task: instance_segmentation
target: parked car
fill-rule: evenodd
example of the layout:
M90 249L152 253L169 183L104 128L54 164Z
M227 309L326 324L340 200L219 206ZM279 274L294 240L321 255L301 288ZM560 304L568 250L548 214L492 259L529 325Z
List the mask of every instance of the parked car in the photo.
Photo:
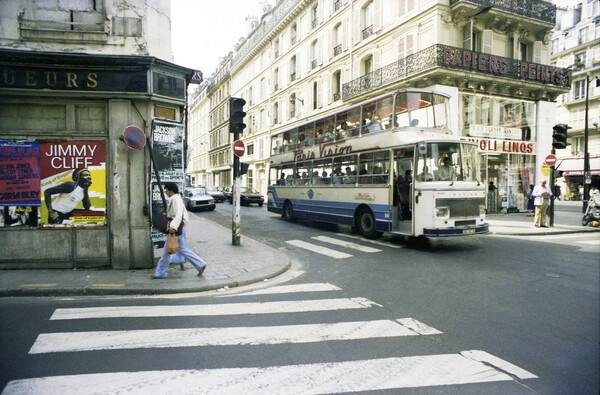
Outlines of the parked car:
M232 200L232 197L233 187L223 187L222 189L221 187L221 192L222 192L226 200L228 200L231 204Z
M205 188L191 188L185 190L183 196L183 200L187 210L189 211L198 210L214 210L216 206L215 202L213 197L207 194Z
M206 191L209 195L213 197L215 201L219 203L225 201L225 197L223 193L219 190L219 187L215 186L206 186Z
M264 198L259 192L254 189L250 187L240 187L240 205L249 205L255 202L260 207L262 207L264 202ZM229 201L232 203L234 197L231 197Z

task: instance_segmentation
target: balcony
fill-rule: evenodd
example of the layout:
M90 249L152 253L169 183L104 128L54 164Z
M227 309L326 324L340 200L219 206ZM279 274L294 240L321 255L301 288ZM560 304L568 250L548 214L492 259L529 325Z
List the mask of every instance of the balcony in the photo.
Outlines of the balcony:
M365 39L367 38L373 34L373 25L371 25L362 30L362 38Z
M564 93L570 89L572 72L570 70L487 54L439 44L431 46L347 83L343 84L342 91L342 100L348 100L395 83L399 83L419 75L427 74L427 78L415 78L411 80L412 86L421 84L425 86L437 83L457 84L461 81L466 81L472 85L501 85L515 90L519 89L523 92L537 92L544 91L548 94L556 95ZM523 88L527 82L529 88Z
M335 56L339 55L342 51L342 46L343 45L339 44L334 47L334 56Z
M450 0L450 4L454 12L455 6L463 4L472 4L478 6L490 7L510 13L535 19L554 25L556 22L556 7L552 3L541 0Z

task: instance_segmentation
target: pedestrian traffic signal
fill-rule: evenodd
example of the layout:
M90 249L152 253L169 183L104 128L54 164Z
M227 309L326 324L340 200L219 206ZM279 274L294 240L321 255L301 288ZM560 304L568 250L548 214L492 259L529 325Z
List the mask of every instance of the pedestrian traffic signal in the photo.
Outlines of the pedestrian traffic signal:
M230 133L234 133L235 137L233 138L237 139L240 134L243 133L243 129L247 126L243 122L246 114L243 110L243 108L246 103L246 101L242 98L231 97L229 102L230 106L229 127Z
M570 127L565 124L558 124L553 127L552 143L553 149L563 149L567 147L567 132Z

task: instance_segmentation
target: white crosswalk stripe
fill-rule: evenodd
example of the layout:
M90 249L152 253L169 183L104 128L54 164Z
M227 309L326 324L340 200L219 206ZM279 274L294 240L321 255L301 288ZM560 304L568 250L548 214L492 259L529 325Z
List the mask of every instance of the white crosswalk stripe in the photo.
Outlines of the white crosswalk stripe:
M310 394L341 393L393 389L506 381L512 381L513 377L503 372L523 371L513 365L490 355L491 359L503 366L502 371L489 364L469 357L468 353L474 353L479 356L486 353L479 351L458 354L446 354L311 364L269 367L265 368L237 368L194 370L175 370L117 373L110 373L46 377L13 381L8 384L3 394L44 394L77 393L82 395L102 393L161 394L201 393L206 394ZM524 378L536 378L526 371Z
M300 240L287 240L286 243L314 252L324 255L329 256L336 259L340 259L352 257L353 255L345 253L324 247L310 243Z
M368 253L381 252L381 250L374 248L351 242L340 240L326 236L316 236L311 238L312 239L348 248Z
M247 394L280 393L317 394L388 390L429 386L441 386L508 381L537 378L534 374L481 350L471 350L457 353L392 357L311 363L254 367L206 368L195 366L187 369L92 373L29 378L10 381L1 394L81 394L104 393L156 394L202 393L213 394L243 393ZM308 300L284 300L249 303L225 303L189 305L115 306L56 309L50 320L59 321L90 319L98 320L119 318L118 323L127 318L159 317L223 316L222 322L227 322L227 316L245 315L260 323L259 314L293 314L294 323L273 325L176 328L176 320L171 328L151 329L53 332L39 334L28 353L34 355L43 354L110 351L114 353L126 353L132 350L176 348L180 351L190 347L261 347L269 345L288 345L300 348L309 343L346 342L350 348L354 341L365 342L378 339L390 339L417 338L425 336L444 336L443 332L411 317L391 319L353 320L349 318L326 323L297 323L298 316L293 313L312 313L334 311L364 311L379 314L381 305L365 298L332 298ZM322 292L341 291L340 287L325 283L285 285L257 291L256 295L277 295L281 298L302 292Z

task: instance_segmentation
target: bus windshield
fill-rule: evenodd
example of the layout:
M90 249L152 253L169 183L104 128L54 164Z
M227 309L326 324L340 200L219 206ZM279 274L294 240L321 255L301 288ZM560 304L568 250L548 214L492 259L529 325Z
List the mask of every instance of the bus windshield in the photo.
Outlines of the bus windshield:
M417 164L416 181L475 181L480 183L479 177L480 171L480 157L476 145L454 142L445 142L441 143L419 144L419 155Z

